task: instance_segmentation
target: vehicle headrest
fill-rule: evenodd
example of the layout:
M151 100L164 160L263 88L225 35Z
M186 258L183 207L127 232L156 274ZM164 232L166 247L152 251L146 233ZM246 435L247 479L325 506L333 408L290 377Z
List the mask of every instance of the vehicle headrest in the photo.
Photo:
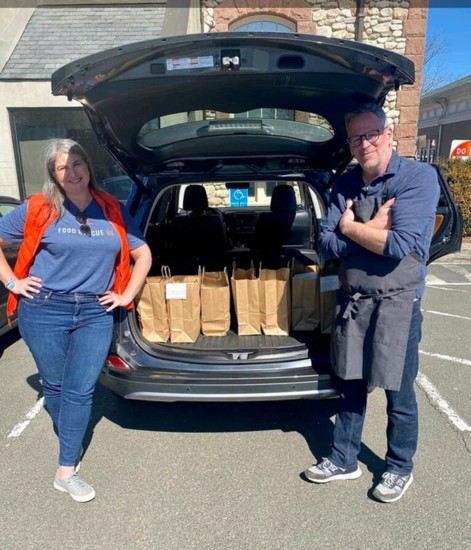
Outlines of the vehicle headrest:
M208 207L208 200L207 196L206 191L202 185L189 185L185 190L184 198L183 203L183 209L189 211L205 211Z
M270 208L272 212L289 212L296 211L296 199L294 190L292 186L284 184L280 185L277 185L273 190L271 199Z

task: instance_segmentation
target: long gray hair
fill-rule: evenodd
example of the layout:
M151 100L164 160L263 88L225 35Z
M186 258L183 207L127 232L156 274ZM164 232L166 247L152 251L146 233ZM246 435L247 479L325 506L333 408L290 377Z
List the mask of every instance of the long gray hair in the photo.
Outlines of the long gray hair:
M81 145L70 139L51 139L46 142L44 151L45 173L44 185L42 191L47 201L50 205L54 205L59 213L59 219L63 216L64 212L63 201L64 203L65 193L55 177L55 163L56 159L59 154L68 154L70 153L78 155L87 165L90 175L89 187L97 191L101 190L96 178L88 155Z

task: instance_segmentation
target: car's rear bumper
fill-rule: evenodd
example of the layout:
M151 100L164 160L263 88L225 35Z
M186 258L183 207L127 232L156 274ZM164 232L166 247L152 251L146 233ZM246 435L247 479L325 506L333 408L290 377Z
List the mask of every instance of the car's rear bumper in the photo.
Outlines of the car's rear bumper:
M286 400L307 398L316 399L335 397L337 393L332 383L332 378L327 375L310 375L303 377L274 377L259 379L252 377L248 378L228 379L212 377L211 379L197 379L186 376L182 378L162 377L155 378L118 373L105 367L100 382L122 398L137 400L174 402L183 401L213 402Z

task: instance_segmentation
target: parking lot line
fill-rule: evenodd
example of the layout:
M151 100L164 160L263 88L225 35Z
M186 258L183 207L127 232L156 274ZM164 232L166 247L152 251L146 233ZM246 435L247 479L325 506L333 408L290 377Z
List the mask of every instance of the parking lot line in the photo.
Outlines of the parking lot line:
M422 351L423 350L419 350L419 353L425 355L448 361L462 364L471 366L471 361L466 359L458 358L441 354L434 353Z
M461 431L471 431L471 426L467 424L449 404L445 401L436 388L423 373L419 372L416 382L420 388L424 391L428 398L436 407L440 412L446 416L450 423L451 423Z
M6 438L19 437L34 418L43 410L44 404L44 397L41 397L31 408L24 416L22 420L14 426L7 436Z
M423 310L424 313L434 314L444 316L457 318L465 320L471 320L471 317L464 316L453 314L442 312L431 310Z
M428 280L428 275L426 281L427 286L431 287L446 286L470 286L471 282L447 282L437 278L429 279Z

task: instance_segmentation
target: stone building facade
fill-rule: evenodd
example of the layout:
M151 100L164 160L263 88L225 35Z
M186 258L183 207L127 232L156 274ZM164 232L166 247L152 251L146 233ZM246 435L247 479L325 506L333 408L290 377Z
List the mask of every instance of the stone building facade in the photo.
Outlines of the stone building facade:
M0 194L25 197L40 185L37 175L41 142L48 137L66 136L91 140L88 123L79 105L67 102L65 98L52 96L50 90L50 76L55 68L90 53L124 43L170 35L238 30L242 25L266 21L280 26L289 32L316 34L346 40L357 40L405 55L416 64L416 83L388 96L385 106L395 127L397 151L401 154L412 157L415 153L423 55L424 51L428 0L82 0L78 3L71 0L30 0L25 7L0 7L0 105L0 139L3 145L0 149ZM99 166L106 162L97 158ZM115 175L111 166L108 175Z
M419 107L428 2L424 0L282 0L276 2L268 0L202 0L203 32L225 32L236 29L244 22L271 18L275 21L285 20L287 26L296 32L314 34L341 39L360 41L390 50L406 56L414 62L416 70L416 83L401 90L389 94L385 107L395 128L396 146L399 153L406 156L414 156L416 147L417 125Z

